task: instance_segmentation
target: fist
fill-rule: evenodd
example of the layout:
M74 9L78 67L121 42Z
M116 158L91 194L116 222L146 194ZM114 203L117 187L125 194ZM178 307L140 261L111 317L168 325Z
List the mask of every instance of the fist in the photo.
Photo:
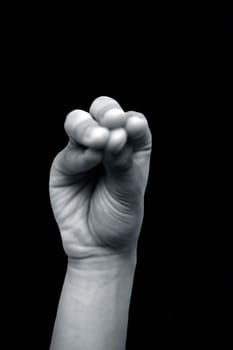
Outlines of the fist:
M51 166L49 187L51 203L56 221L60 230L64 249L69 258L82 259L88 259L121 254L135 251L143 219L144 196L148 179L152 142L152 138L148 123L144 115L133 111L125 112L115 100L104 96L96 99L92 104L89 111L75 110L68 114L65 121L65 131L69 139L67 146L56 156Z

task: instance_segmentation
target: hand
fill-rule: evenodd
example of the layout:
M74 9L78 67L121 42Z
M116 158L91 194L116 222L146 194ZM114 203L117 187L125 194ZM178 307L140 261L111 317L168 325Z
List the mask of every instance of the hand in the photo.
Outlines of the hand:
M144 195L148 178L152 139L146 118L142 114L131 111L125 113L116 101L108 97L99 97L92 103L89 113L82 110L75 110L68 114L65 123L65 130L69 138L68 145L55 158L51 167L50 182L50 196L54 215L61 233L64 249L69 258L82 259L105 256L119 255L136 249L138 238L141 228L143 216Z

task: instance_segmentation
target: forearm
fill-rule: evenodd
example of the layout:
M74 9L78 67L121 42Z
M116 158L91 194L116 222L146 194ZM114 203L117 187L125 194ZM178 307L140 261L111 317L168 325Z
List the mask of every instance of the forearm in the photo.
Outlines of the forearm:
M136 262L135 253L130 257L113 258L108 259L99 266L95 264L88 266L74 262L69 262L62 292L59 304L50 350L110 350L124 350L126 339L129 307L134 274Z

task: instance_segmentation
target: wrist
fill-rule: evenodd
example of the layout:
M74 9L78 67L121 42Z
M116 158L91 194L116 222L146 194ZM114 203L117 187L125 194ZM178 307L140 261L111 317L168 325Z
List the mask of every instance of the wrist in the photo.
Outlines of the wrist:
M125 293L127 289L130 296L136 265L136 251L132 253L124 255L116 255L96 257L81 259L68 258L66 278L74 292L76 295L76 291L83 293L84 299L86 292L110 294L117 292L122 293Z
M125 269L129 272L134 272L136 267L137 259L137 253L136 249L129 252L110 254L95 255L82 258L68 257L68 269L72 269L74 271L81 271L93 273L105 273L109 272L113 270L118 270Z

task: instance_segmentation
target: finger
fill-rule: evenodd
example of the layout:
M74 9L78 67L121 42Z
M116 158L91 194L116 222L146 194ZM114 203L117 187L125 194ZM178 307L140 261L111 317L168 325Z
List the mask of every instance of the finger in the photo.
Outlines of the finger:
M70 146L72 147L67 147L64 151L62 157L60 161L60 166L62 166L64 172L66 172L71 175L76 174L87 171L98 165L102 160L103 158L103 153L101 150L89 149L91 148L83 149L82 148L75 146Z
M82 110L74 110L67 115L64 127L67 134L71 140L77 143L86 147L96 149L100 149L104 148L108 140L109 136L109 130L101 126L92 118L90 114Z
M127 118L125 113L117 101L109 97L105 96L101 96L101 97L96 98L93 102L90 108L90 113L101 125L110 129L121 128L119 127L124 127Z
M152 137L147 120L143 114L137 112L131 111L127 112L126 111L127 119L125 127L126 130L128 135L128 139L130 143L133 147L134 151L146 151L151 150L152 144Z
M127 134L125 129L123 128L117 128L119 129L112 130L110 133L110 135L107 143L105 149L106 152L110 152L114 154L116 154L122 150L125 145L127 141Z
M60 185L65 183L66 184L73 181L77 182L77 176L80 175L81 177L86 176L85 172L95 167L102 162L104 156L103 151L99 150L89 149L91 148L85 149L82 147L69 143L65 149L58 153L53 162L51 169L51 177L53 184ZM73 175L76 175L74 180Z

